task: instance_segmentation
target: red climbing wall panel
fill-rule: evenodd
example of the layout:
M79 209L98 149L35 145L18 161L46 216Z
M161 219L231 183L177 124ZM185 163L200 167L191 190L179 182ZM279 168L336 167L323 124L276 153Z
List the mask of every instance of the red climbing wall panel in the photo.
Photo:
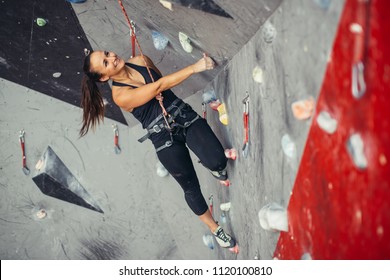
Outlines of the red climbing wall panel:
M390 109L389 105L390 63L389 55L390 51L390 1L384 0L361 1L355 0L347 0L341 18L314 116L288 207L289 231L281 233L274 255L280 259L300 259L304 253L309 253L313 259L390 259L390 143ZM364 146L363 152L368 164L366 168L357 168L348 151L346 142L353 133L360 133ZM354 98L351 91L352 81L352 67L360 59L364 64L364 76L367 87L365 94L359 99ZM332 134L327 133L319 127L316 121L318 114L323 110L328 112L338 123L337 130ZM360 24L362 32L357 27L354 23Z

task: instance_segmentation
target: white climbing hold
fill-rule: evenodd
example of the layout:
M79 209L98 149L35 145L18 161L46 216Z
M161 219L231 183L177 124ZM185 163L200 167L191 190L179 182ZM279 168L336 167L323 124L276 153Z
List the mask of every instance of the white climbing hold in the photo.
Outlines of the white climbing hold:
M164 177L168 175L169 174L166 168L159 162L157 162L156 165L157 175L160 177Z
M187 53L191 53L193 49L191 42L189 38L185 33L179 32L179 40L183 48Z
M333 119L328 112L324 111L321 111L317 118L317 123L321 129L330 134L332 134L336 131L338 123L337 120Z
M220 204L220 207L221 211L229 211L231 206L231 202L226 202L228 203L224 203Z
M259 211L258 215L261 227L266 230L273 231L288 231L288 224L287 211L281 206L276 203L271 203L266 205Z
M36 216L38 219L42 219L46 218L47 214L48 213L44 210L46 209L39 209L41 210L37 211Z
M262 30L263 38L266 43L272 43L275 38L277 33L275 28L268 20L263 26Z
M305 253L301 256L301 260L312 260L311 254L309 253Z
M169 1L163 0L159 0L159 1L163 6L171 11L173 11L173 4Z
M296 146L294 142L293 142L288 134L284 134L281 140L281 143L282 149L284 153L288 158L292 159L296 157Z
M152 33L152 38L154 46L157 50L161 50L165 49L168 44L169 41L168 38L159 32L154 30L152 30L151 35Z
M361 25L357 23L352 23L350 26L350 31L355 34L361 34L363 31L363 29Z
M39 170L43 167L44 163L44 161L40 159L40 161L39 159L35 166L36 169Z
M255 82L262 84L264 80L263 75L263 71L261 67L260 66L256 66L256 68L255 66L252 72L252 75Z
M55 72L57 73L53 73L53 77L55 78L59 78L61 75L61 73L59 72Z
M366 169L367 167L367 161L366 157L364 153L364 144L363 140L360 135L360 134L356 133L351 135L347 142L347 149L355 165L360 169Z

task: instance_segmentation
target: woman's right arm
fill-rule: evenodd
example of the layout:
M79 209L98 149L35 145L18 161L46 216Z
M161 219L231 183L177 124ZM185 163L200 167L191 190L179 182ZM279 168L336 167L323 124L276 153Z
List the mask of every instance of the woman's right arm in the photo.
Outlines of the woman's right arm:
M147 84L137 88L122 88L114 98L115 103L124 110L129 111L146 103L156 96L160 93L171 88L176 86L181 83L188 78L193 74L205 71L206 70L213 69L214 63L211 58L204 55L204 57L197 62L178 71L163 77L156 81L152 83Z

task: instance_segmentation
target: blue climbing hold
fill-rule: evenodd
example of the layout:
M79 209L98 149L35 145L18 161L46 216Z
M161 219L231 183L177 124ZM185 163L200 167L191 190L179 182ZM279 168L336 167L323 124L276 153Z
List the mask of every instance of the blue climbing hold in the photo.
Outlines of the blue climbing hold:
M153 43L155 47L157 50L161 50L165 49L168 43L168 38L159 32L154 30L152 30L152 35Z
M323 9L328 9L331 3L331 0L314 0L314 1L317 5Z
M75 3L83 3L87 1L85 0L67 0L68 2Z

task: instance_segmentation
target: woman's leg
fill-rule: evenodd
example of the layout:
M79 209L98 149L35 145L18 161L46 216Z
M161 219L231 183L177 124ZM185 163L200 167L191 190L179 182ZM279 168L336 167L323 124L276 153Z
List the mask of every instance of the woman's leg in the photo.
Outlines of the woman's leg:
M186 202L194 213L199 216L200 220L207 225L212 232L214 232L218 226L212 216L208 208L208 206L202 194L197 176L188 150L184 143L178 142L175 141L173 145L158 152L157 155L160 161L168 171L180 185L183 189Z
M199 159L203 165L211 171L224 171L227 165L227 159L224 153L224 150L220 142L210 127L204 119L199 119L187 128L186 135L186 141L188 146L195 154ZM227 176L222 180L227 180Z

